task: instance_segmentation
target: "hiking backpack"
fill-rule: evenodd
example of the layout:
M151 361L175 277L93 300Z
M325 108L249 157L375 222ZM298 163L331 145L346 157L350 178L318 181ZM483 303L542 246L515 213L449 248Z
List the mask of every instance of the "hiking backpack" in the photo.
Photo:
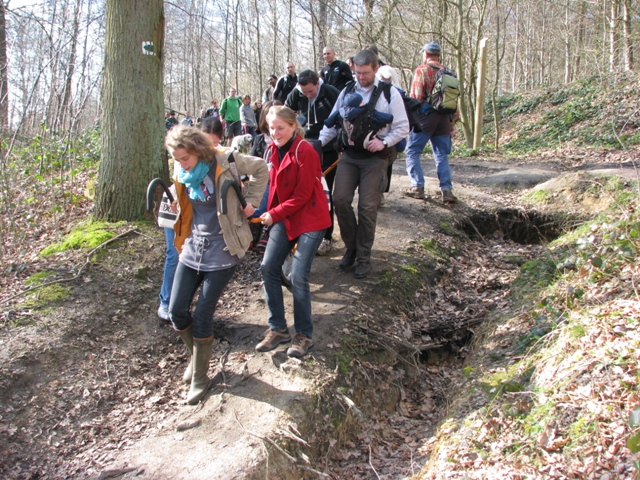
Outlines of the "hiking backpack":
M454 72L443 67L439 67L429 63L428 65L437 70L435 77L434 87L426 100L431 106L435 110L442 113L452 114L457 111L457 105L460 94L459 85L459 81Z

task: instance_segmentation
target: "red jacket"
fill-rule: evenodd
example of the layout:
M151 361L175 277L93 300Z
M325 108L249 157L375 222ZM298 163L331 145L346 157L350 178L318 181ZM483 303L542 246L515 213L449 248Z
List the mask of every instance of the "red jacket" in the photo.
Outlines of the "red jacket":
M274 223L284 221L289 240L293 240L304 233L326 229L331 225L327 199L320 180L322 174L319 156L309 143L297 137L293 142L289 150L280 162L278 149L272 142L268 158L271 165L268 205L267 209L272 218Z

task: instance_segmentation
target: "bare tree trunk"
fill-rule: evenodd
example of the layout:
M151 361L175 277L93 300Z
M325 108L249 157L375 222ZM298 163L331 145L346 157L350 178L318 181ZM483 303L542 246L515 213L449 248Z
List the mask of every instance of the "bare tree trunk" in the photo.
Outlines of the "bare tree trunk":
M168 177L168 169L163 146L164 126L162 121L163 113L163 80L162 73L164 30L164 11L163 0L148 0L144 2L133 0L106 0L106 22L105 53L102 99L103 104L102 129L102 155L96 187L95 217L99 219L116 220L133 220L139 218L145 207L145 195L147 184L152 178L160 176ZM143 54L143 42L152 42L153 55Z
M262 45L261 41L260 30L260 16L258 0L254 0L254 5L256 20L256 39L257 45ZM264 78L263 74L262 57L262 48L258 48L257 56L258 66L258 71L259 85L261 85ZM260 99L261 92L259 87L258 92L258 99Z
M72 33L70 48L69 60L67 68L64 91L60 111L60 126L65 127L67 118L73 118L73 113L69 111L70 105L70 100L72 92L72 82L75 71L75 67L77 52L77 46L79 31L79 24L82 4L83 0L77 0L74 13Z
M6 20L4 0L0 0L0 132L3 132L9 126L9 112L8 89L7 60L6 29Z
M618 0L611 0L611 4L609 24L609 71L611 72L615 71L617 64L617 38L618 18L618 14L619 8Z
M587 3L586 0L580 0L579 20L578 29L577 27L578 34L575 45L574 52L575 63L574 72L580 72L582 53L584 44L585 36L585 26L586 22L585 19Z
M631 29L631 16L630 11L631 9L630 0L622 0L622 12L623 16L622 20L623 24L624 56L624 66L626 71L630 71L633 70L633 47Z
M287 48L287 54L286 61L293 61L292 56L292 38L293 20L294 22L293 15L293 0L288 0L288 7L289 8L288 15L289 24L288 22Z
M511 91L515 92L518 84L517 80L518 72L519 53L520 41L520 26L519 7L520 6L516 5L515 19L516 23L515 28L515 38L513 43L514 45L513 50L514 48L512 67L512 78Z

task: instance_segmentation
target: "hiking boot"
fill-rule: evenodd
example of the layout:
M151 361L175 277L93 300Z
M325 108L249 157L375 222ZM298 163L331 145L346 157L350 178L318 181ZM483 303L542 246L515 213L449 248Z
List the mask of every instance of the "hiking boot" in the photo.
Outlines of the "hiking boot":
M372 268L370 262L358 262L355 269L354 274L354 275L356 279L360 279L364 278L370 274Z
M416 187L412 187L404 192L405 196L417 199L424 199L425 197L424 190L424 186L414 186Z
M324 256L328 253L330 252L331 246L331 241L328 239L323 239L316 253L317 256Z
M352 250L347 250L346 252L340 261L338 266L342 270L346 270L350 268L355 262L356 258L356 250L354 249Z
M455 197L450 189L445 189L441 190L442 198L443 203L448 204L452 204L457 202L457 198Z
M267 352L275 348L281 343L286 343L291 341L291 336L288 331L282 332L269 328L266 332L264 338L261 342L256 345L255 350L259 352Z
M313 340L305 335L301 333L296 333L291 346L287 350L287 355L291 357L302 357L307 354L309 350L313 347Z
M189 355L189 363L183 375L183 382L189 385L191 383L193 372L193 352L194 348L193 343L192 327L188 327L187 329L178 332L186 347Z
M212 353L213 338L204 340L196 339L193 340L192 372L192 377L189 391L187 397L187 403L190 405L195 405L205 396L211 384L211 382L207 374Z

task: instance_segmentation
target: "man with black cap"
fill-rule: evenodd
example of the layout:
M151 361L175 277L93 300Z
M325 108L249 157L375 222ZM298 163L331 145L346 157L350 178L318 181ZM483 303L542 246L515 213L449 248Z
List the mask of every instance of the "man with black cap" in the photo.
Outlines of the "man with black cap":
M451 143L452 123L450 114L438 112L426 102L434 87L436 74L439 69L446 68L440 63L441 47L437 42L429 42L423 48L425 62L416 69L411 89L410 96L422 103L419 116L422 131L418 133L412 131L410 135L406 150L406 165L407 173L411 180L412 187L405 192L406 196L419 199L424 199L424 177L420 161L420 156L427 142L431 143L443 203L448 204L458 201L452 192L451 173L448 161L448 155L451 151Z

